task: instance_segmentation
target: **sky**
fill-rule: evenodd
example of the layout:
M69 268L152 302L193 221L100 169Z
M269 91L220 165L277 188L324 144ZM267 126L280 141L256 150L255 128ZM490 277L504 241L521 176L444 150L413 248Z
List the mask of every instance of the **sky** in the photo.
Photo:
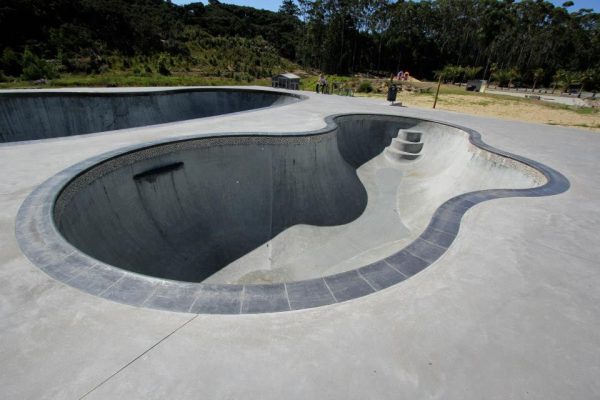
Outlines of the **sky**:
M258 1L246 0L219 0L223 3L233 4L253 7L259 9L264 9L273 11L277 11L282 1L280 0L262 0ZM568 10L575 11L581 8L589 8L595 10L596 12L600 12L600 0L573 0L575 5ZM172 0L173 3L178 4L188 4L195 1L183 0ZM562 5L567 0L549 0L554 4L558 6ZM209 2L206 0L200 1L206 4Z

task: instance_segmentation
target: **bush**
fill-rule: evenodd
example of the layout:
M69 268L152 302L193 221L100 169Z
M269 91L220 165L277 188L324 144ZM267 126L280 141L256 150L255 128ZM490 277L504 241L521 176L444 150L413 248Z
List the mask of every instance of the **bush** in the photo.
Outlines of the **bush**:
M22 64L19 56L13 50L9 48L5 48L0 59L0 69L7 75L15 77L19 76L22 72Z
M51 65L45 61L41 59L32 53L29 49L25 49L23 56L23 63L22 78L26 80L50 79L55 77L55 73Z
M373 88L370 82L361 82L357 90L357 92L364 93L371 93L373 90Z
M171 75L171 73L167 65L169 60L168 60L166 55L165 54L161 54L158 61L157 68L159 74L166 76Z

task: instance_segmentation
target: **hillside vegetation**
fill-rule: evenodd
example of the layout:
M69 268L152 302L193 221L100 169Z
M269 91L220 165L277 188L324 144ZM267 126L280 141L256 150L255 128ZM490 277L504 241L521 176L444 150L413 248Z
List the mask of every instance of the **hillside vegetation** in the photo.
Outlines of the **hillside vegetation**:
M215 3L206 7L199 3L183 7L159 0L66 0L34 1L10 0L0 8L0 81L52 79L54 84L68 85L77 83L142 84L249 83L282 71L297 68L295 64L284 57L283 45L276 40L282 28L281 21L290 19L275 13Z
M44 79L67 85L81 82L105 84L148 84L247 83L266 78L281 71L298 69L320 71L330 74L351 75L367 72L381 77L404 69L421 78L432 79L442 73L447 81L472 78L491 78L503 85L562 86L578 85L588 90L597 90L600 86L600 16L591 10L570 11L571 1L559 8L544 0L441 0L403 1L377 0L283 0L279 13L224 4L214 0L181 6L162 0L3 0L0 6L0 80L9 85Z

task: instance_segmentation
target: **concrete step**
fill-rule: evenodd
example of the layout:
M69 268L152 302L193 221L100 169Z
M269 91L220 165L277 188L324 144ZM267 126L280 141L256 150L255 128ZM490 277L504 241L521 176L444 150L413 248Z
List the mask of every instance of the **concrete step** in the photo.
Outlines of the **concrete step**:
M416 154L420 153L423 147L423 142L413 142L397 138L394 138L389 146L397 150L406 152Z
M422 133L423 132L400 129L398 132L397 137L398 139L403 140L409 142L417 143L422 141L421 140Z
M420 153L412 153L399 150L392 147L386 147L384 151L384 156L389 160L395 162L402 162L415 160L420 157Z

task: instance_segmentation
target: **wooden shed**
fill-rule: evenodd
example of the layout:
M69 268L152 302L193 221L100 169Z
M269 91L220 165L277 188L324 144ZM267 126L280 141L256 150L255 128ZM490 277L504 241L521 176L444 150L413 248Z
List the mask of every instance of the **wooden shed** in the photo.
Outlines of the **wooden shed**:
M285 74L280 74L272 78L272 87L277 88L281 88L295 90L299 90L300 81L300 77L294 74L290 73L283 73Z

